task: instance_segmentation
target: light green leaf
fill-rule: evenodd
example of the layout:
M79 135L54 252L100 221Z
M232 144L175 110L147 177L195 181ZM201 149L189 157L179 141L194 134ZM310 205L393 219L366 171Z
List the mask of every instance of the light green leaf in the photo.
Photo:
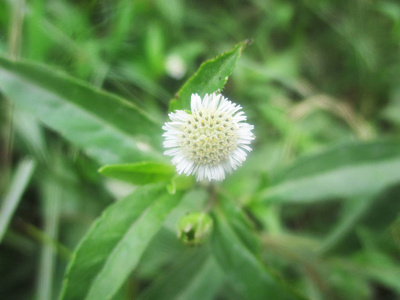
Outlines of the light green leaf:
M163 185L155 185L139 188L132 194L109 207L97 221L79 245L74 254L65 277L61 299L109 299L115 294L137 264L144 251L170 212L180 202L180 195L178 194L172 196L167 193Z
M244 41L236 45L232 50L231 50L222 54L214 59L208 60L202 64L197 72L191 77L177 93L175 99L170 102L170 110L185 109L190 109L191 94L196 93L202 97L206 94L212 93L218 90L222 90L241 56L242 51L249 43L249 41Z
M50 239L54 241L58 241L58 235L60 219L60 204L62 203L63 187L60 180L55 180L53 176L52 178L47 178L43 180L41 189L43 194L42 203L44 234ZM41 251L40 262L40 266L38 272L38 276L37 299L46 300L54 299L53 289L56 260L55 261L56 246L52 243L43 243Z
M175 175L171 180L170 184L167 187L168 191L172 194L173 194L177 191L186 190L193 186L195 182L194 177L194 176L179 175Z
M36 158L42 161L48 159L48 153L47 146L45 140L45 136L43 127L39 123L36 118L27 112L15 109L13 112L13 122L15 130L15 136L16 142L21 141L23 145L27 147L30 153L34 154Z
M262 191L260 195L262 201L308 202L338 198L345 198L376 193L387 187L400 181L400 140L382 140L384 141L364 142L359 142L342 145L329 149L319 154L313 155L300 159L295 163L289 169L285 170L272 186Z
M161 145L161 124L153 120L135 105L120 98L89 86L62 73L47 68L43 66L27 62L16 62L0 57L0 90L20 107L30 112L45 124L85 151L90 156L103 164L144 161L145 160L163 160L160 150Z
M267 269L257 254L255 254L249 246L244 243L231 224L232 215L227 216L221 208L218 207L214 215L215 225L215 233L212 243L215 259L226 273L232 283L242 294L247 299L292 299L301 298L293 295L285 285L273 275L271 270ZM226 199L219 199L225 202ZM241 220L235 220L237 223Z
M140 162L142 163L131 164L127 164L109 165L102 167L99 171L101 174L110 177L128 182L138 185L143 185L162 181L166 181L170 179L174 176L175 172L175 168L171 165L161 163L153 162Z

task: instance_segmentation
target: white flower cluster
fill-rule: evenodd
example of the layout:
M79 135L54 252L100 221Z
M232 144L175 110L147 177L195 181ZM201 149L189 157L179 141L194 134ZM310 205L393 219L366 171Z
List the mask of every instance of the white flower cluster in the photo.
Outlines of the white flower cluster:
M241 106L233 103L222 96L214 93L209 95L207 93L203 99L197 94L192 94L191 99L191 113L182 110L178 110L169 114L171 122L166 122L163 128L166 132L162 135L165 137L164 148L171 148L163 153L172 157L172 163L176 166L178 173L187 175L196 174L198 182L204 179L222 181L225 177L225 172L230 173L243 163L246 159L247 153L252 150L249 145L254 138L253 132L254 126L244 122L247 118L241 110Z

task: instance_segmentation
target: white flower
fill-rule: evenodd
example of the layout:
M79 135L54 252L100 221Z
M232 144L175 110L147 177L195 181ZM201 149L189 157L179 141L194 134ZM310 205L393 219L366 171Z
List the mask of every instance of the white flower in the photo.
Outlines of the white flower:
M165 137L164 148L171 148L163 153L173 157L172 162L176 167L179 174L183 173L187 175L196 174L198 181L207 178L209 181L214 180L220 181L224 179L226 172L230 173L243 163L246 159L247 153L253 150L248 146L254 138L252 131L254 126L244 122L247 118L241 110L241 106L233 103L222 96L214 93L210 95L206 94L203 99L197 94L192 94L191 99L191 113L182 110L178 110L169 114L170 122L166 122L163 128L166 132L162 135Z

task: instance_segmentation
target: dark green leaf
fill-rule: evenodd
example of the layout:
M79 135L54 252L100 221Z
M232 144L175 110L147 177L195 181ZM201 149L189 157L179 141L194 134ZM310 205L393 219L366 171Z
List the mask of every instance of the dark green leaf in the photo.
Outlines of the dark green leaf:
M359 275L365 278L378 283L394 291L398 294L400 294L400 268L397 260L383 252L376 249L369 249L366 251L362 251L351 257L353 259L333 259L330 263L336 268L348 272L352 277L355 274Z
M259 257L249 249L236 233L231 225L231 221L219 207L215 214L215 232L212 244L215 258L225 272L232 283L242 294L247 299L295 299L298 297L293 295L285 285L281 283L263 263Z
M366 228L379 232L384 230L392 224L400 214L400 185L396 185L386 190L382 193L378 195L370 195L351 200L346 202L344 207L343 216L334 229L331 234L329 234L324 242L318 250L321 253L325 253L331 250L336 249L338 245L345 244L347 249L352 244L348 241L356 240L355 230L361 225Z
M169 299L173 300L177 299L184 300L188 299L197 300L214 299L218 288L223 278L223 273L212 257L208 256L209 252L204 247L199 249L189 249L179 257L174 265L159 276L149 288L145 290L139 299L144 300Z
M245 46L249 44L249 41L243 41L237 45L231 50L222 54L214 59L204 62L199 69L185 84L178 92L176 95L176 99L172 100L170 106L170 110L185 109L190 109L191 94L196 93L202 97L206 94L212 93L218 90L222 90L238 61Z
M161 163L153 162L140 162L142 163L131 164L127 164L109 165L102 167L99 171L101 174L110 177L128 182L138 185L141 185L159 182L162 181L166 181L170 179L174 176L175 172L175 168L171 165Z
M36 162L30 159L26 159L21 161L16 169L10 184L9 190L6 195L5 195L1 204L0 215L0 244L7 229L10 221L14 214L16 209L27 186L28 185L36 166Z
M115 294L137 264L142 254L170 212L179 202L181 197L177 194L172 196L166 193L165 186L156 186L140 187L132 194L109 207L97 221L75 251L66 274L61 299L109 299Z
M355 259L356 263L365 275L371 279L389 288L394 290L398 294L400 294L400 268L397 260L382 252L374 250L370 251L365 251L359 254Z
M344 198L372 194L378 192L387 187L400 181L400 140L383 140L385 141L366 142L360 142L343 145L330 149L319 154L300 159L290 168L284 171L280 177L276 180L274 185L261 192L261 199L264 201L309 202L337 198Z
M136 106L118 97L96 89L57 71L27 62L16 62L0 57L0 89L20 107L30 112L48 126L82 149L102 164L143 161L144 160L162 160L162 156L159 151L161 143L161 124L153 120Z
M177 220L175 219L173 230L166 229L165 223L150 243L140 260L140 262L135 272L139 278L146 280L153 280L155 277L160 275L160 270L167 265L174 261L177 257L181 256L182 253L187 247L177 238L176 225ZM173 213L171 213L169 218L173 218ZM181 206L184 200L179 203L179 207Z
M261 243L259 239L253 234L250 232L254 232L255 229L253 225L241 209L240 209L235 205L234 200L225 195L222 200L219 204L220 204L222 210L229 220L229 225L242 242L251 252L258 253L261 248Z

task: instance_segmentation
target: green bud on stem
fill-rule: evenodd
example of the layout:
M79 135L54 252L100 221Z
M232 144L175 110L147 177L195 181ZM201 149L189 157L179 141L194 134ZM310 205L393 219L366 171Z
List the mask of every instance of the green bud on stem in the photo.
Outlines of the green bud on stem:
M200 212L195 212L183 216L180 220L178 224L178 237L186 244L192 246L196 246L205 243L208 239L212 232L213 224L213 220L208 214Z

